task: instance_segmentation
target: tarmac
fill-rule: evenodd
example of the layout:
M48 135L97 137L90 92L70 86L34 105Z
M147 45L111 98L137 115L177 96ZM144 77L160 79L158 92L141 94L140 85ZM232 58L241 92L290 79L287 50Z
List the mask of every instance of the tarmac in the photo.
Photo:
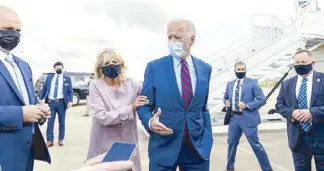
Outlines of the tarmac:
M70 171L81 166L85 160L87 155L90 131L92 118L82 116L86 110L85 105L78 105L80 106L73 107L67 111L66 120L66 133L63 147L58 146L57 141L55 145L49 149L52 160L52 164L38 161L35 162L35 171ZM287 135L285 129L275 129L272 132L270 128L268 131L262 132L259 133L260 140L264 147L267 153L274 171L292 171L294 170L292 157L290 149L288 147ZM237 171L262 171L255 156L244 135L242 137L237 151L235 167ZM223 133L224 134L214 134L214 141L210 159L210 171L224 171L226 166L227 146L227 135ZM148 171L148 166L149 162L147 149L148 145L148 138L139 128L139 139L140 151L142 159L142 167L143 171ZM46 137L45 131L46 133L47 124L44 124L41 128L44 137ZM55 130L56 141L58 135L58 124L56 119ZM314 165L312 170L315 170Z

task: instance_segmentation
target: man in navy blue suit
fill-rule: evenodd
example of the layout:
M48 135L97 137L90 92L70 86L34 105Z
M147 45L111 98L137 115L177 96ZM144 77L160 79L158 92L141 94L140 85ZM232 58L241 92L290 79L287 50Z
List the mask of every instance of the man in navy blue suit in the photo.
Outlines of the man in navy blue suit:
M195 27L191 21L182 19L170 21L167 28L170 55L155 60L147 64L143 86L141 94L148 97L149 104L138 108L138 115L147 131L150 133L149 148L149 156L150 160L149 171L176 171L177 166L182 171L209 171L209 158L213 142L210 115L207 106L209 85L212 69L210 65L191 55L190 50L195 41ZM151 115L154 111L154 116Z
M11 53L11 51L17 46L20 41L20 36L21 26L20 19L14 11L8 8L0 6L0 88L1 92L0 105L0 168L4 171L32 171L33 169L34 159L45 161L52 163L47 148L37 123L41 118L46 118L51 115L48 105L36 105L37 101L33 84L32 73L29 64Z
M58 114L59 124L59 138L58 142L59 146L63 146L64 144L63 142L65 134L65 121L66 109L72 106L73 92L71 78L68 76L64 75L63 71L64 67L62 62L56 62L54 65L55 74L48 74L44 87L40 93L40 100L49 104L51 111L51 117L48 121L47 136L47 144L49 148L55 144L53 143L54 137L53 132L56 114Z
M313 70L313 66L315 62L310 51L306 50L299 50L294 56L294 67L297 75L283 82L281 86L280 92L277 98L276 109L287 121L287 130L289 146L292 152L295 168L296 171L311 171L311 161L313 156L314 156L316 168L319 171L324 171L324 74Z
M245 63L239 61L235 65L235 72L237 79L232 81L228 82L224 97L224 102L227 109L226 114L225 120L225 124L229 124L228 131L228 138L227 171L234 171L234 165L237 147L243 131L245 135L257 158L262 169L262 171L273 171L271 166L267 155L262 145L259 141L258 134L258 126L261 122L260 116L258 111L262 106L266 104L266 99L261 88L256 80L246 77L246 67Z

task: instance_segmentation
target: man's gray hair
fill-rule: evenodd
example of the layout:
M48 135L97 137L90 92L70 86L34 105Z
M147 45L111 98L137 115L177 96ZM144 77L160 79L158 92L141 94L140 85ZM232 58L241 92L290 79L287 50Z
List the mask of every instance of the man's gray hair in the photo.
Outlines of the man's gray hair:
M237 65L244 65L246 68L246 64L244 62L240 61L239 61L235 63L235 69Z
M310 57L312 56L312 52L306 49L301 49L303 50L299 50L295 53L294 57L299 54L303 53L307 53L307 56Z
M193 36L197 35L196 34L196 31L195 26L192 21L185 19L175 19L171 20L168 24L169 25L173 23L179 23L184 24L188 33L190 37Z

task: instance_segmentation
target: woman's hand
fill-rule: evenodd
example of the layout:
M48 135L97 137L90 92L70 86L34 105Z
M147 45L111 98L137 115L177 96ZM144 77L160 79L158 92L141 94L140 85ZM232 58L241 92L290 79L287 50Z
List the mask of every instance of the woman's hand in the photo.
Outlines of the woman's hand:
M134 112L139 106L141 106L145 105L149 103L149 101L146 96L138 96L132 105L133 109Z

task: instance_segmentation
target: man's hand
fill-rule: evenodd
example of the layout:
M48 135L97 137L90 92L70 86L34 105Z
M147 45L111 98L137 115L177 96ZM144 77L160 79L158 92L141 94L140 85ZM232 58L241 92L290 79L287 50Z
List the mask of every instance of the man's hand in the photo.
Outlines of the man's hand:
M295 120L300 121L298 119L301 114L301 110L297 109L295 109L292 114L292 118Z
M150 128L156 133L160 135L169 135L173 134L173 130L169 128L168 128L163 124L160 122L159 121L159 115L161 114L161 110L159 107L158 110L153 116L150 122Z
M105 171L116 171L127 170L132 169L133 165L134 164L130 161L125 161L111 162L107 162L101 163L106 154L107 153L104 153L86 161L84 166L74 171Z
M26 122L32 123L36 122L43 117L49 116L50 112L43 112L39 106L33 105L29 105L31 106L24 106L22 107L23 111L23 121Z
M247 106L244 102L240 101L238 104L238 107L242 110L246 109L247 107Z
M68 108L72 107L73 103L72 105L72 102L69 102L67 106Z
M230 101L228 99L225 103L225 107L229 108L230 106Z
M308 109L304 109L306 110L302 110L301 109L300 114L297 118L298 121L305 122L313 120L312 119L312 115Z
M38 106L41 111L45 114L45 118L47 118L47 119L51 117L50 106L49 108L48 104L44 103L43 104L39 104L35 105Z

